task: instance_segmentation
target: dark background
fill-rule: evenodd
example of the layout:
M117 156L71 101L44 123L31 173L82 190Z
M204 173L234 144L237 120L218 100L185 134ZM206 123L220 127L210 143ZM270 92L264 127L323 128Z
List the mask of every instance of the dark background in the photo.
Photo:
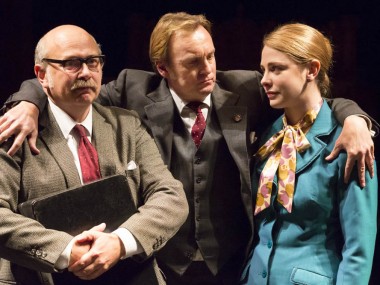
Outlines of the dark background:
M0 0L0 106L10 94L16 91L23 80L34 77L33 68L33 52L38 39L51 28L61 24L75 24L87 29L102 45L103 53L108 56L104 70L104 82L114 79L122 68L151 69L148 56L149 36L159 17L167 12L184 11L191 13L202 13L213 22L213 33L218 69L259 69L261 42L263 35L271 30L278 24L291 21L303 22L321 30L331 39L335 47L334 64L332 75L334 97L344 97L354 100L366 111L378 121L380 120L379 100L380 62L380 10L376 0L354 1L332 0L310 1L288 0L247 0L243 1L233 0L141 0L137 1L119 0L64 1L56 0ZM374 269L370 284L380 284L380 274ZM380 157L380 138L375 138L375 156ZM380 267L380 249L376 249L374 268Z

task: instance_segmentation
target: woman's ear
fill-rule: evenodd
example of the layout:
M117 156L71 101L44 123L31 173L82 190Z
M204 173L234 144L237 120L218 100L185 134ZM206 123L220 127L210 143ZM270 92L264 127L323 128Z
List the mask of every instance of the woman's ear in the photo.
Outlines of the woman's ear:
M320 70L320 63L319 61L314 59L308 63L309 67L308 69L307 80L310 81L314 80L317 77Z

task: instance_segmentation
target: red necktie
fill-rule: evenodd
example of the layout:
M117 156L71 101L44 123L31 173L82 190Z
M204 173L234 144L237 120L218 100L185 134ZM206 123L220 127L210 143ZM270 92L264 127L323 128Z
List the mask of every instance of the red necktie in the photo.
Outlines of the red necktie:
M202 139L206 126L205 118L204 117L201 108L201 102L190 102L190 103L186 105L196 113L196 119L194 124L192 128L191 134L194 142L197 148L199 148Z
M80 138L78 149L78 154L81 167L83 183L90 182L98 179L101 177L99 168L98 157L96 150L90 142L87 137L84 126L77 124L73 129L79 134Z

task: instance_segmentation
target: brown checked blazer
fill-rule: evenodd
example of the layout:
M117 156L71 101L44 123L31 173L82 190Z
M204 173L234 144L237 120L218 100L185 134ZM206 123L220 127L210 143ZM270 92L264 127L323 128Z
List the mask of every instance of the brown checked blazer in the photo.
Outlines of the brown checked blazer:
M80 185L80 179L68 146L47 104L40 117L37 146L42 153L33 156L26 141L14 157L7 156L6 152L12 142L8 141L0 149L0 284L13 284L26 276L18 276L11 263L37 271L53 272L55 263L62 252L73 237L65 233L47 229L37 222L17 214L17 205L24 201L74 186ZM138 212L120 226L128 229L139 242L144 250L141 258L147 258L163 246L177 231L187 217L188 207L181 183L174 179L163 162L154 141L146 131L135 113L114 107L106 108L95 103L93 115L93 135L92 140L98 152L102 177L120 173L126 174ZM138 168L127 171L127 163L134 160ZM156 272L161 284L164 284L157 268ZM46 284L52 285L51 281L46 281Z

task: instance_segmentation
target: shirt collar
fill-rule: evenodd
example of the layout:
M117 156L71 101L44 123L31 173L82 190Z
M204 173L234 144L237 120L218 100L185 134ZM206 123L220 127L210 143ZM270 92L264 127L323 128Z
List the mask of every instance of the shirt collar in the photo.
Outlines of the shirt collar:
M176 93L173 89L169 88L170 92L180 114L182 113L183 109L189 102L187 101L183 101ZM206 105L209 109L211 105L211 94L209 94L203 101L202 103Z
M48 98L51 110L64 136L67 140L70 133L73 128L79 122L76 122L64 111L55 104L53 102L50 98ZM91 138L92 134L92 106L91 104L89 112L87 116L84 121L79 124L83 125L87 129L87 133Z

